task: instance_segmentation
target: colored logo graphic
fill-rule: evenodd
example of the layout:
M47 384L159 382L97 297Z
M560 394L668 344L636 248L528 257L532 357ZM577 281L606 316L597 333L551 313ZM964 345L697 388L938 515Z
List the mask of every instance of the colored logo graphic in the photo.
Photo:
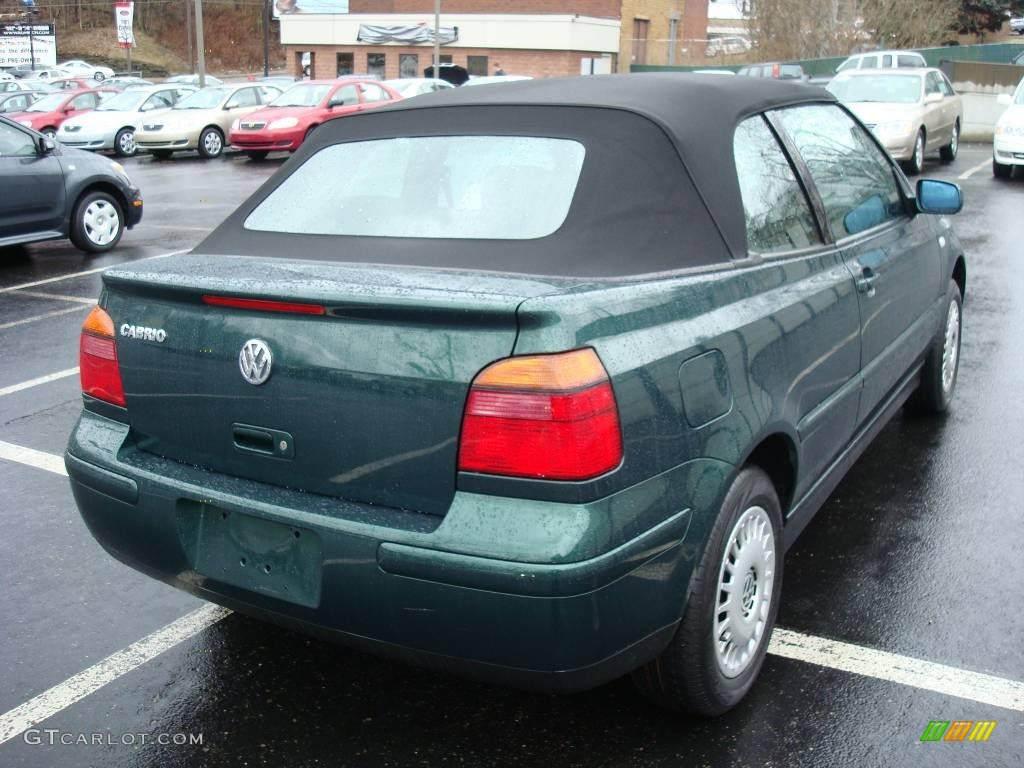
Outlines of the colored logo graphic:
M985 742L989 739L997 723L996 721L930 721L923 733L920 740L923 742L946 741L958 742L971 741Z

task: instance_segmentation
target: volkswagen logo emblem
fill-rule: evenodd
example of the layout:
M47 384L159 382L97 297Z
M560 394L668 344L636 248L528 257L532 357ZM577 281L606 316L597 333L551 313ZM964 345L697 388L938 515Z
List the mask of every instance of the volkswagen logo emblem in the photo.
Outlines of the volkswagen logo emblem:
M267 343L259 339L251 339L244 344L239 355L239 367L243 377L248 383L257 386L266 382L271 374L272 364L272 353Z

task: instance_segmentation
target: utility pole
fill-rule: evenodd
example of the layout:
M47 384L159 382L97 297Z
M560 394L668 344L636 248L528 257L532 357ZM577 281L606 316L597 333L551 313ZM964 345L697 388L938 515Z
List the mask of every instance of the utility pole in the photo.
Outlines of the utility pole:
M262 22L263 34L263 58L264 64L263 71L264 77L269 77L269 30L271 18L271 0L264 0L264 6Z
M196 45L198 54L199 84L200 89L205 87L205 78L206 72L203 21L201 0L194 0L195 6L196 40Z
M193 47L193 32L192 23L191 0L185 0L186 29L187 37L187 44L189 68L190 73L195 73L195 59Z
M440 79L440 24L441 0L435 0L434 21L434 33L435 35L433 53L433 69L434 79Z

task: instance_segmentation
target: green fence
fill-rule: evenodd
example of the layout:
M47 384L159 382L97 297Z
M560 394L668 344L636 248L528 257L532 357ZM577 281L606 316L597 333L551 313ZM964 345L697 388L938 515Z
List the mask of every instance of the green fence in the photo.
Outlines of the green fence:
M925 58L929 66L937 67L943 61L963 61L993 63L1008 63L1024 49L1024 43L993 43L986 44L951 46L917 49ZM806 73L812 77L831 75L847 57L830 57L788 62L800 64ZM686 66L631 65L630 72L689 71L700 69L721 69L735 71L744 65L737 64L726 66L707 65Z

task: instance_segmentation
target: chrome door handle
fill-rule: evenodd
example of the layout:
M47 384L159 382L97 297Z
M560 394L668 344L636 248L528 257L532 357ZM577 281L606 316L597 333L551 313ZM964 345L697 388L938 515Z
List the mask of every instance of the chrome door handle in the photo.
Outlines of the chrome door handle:
M855 283L858 291L865 294L870 294L874 291L874 287L879 277L878 273L874 272L870 267L863 268L861 276L856 279Z

